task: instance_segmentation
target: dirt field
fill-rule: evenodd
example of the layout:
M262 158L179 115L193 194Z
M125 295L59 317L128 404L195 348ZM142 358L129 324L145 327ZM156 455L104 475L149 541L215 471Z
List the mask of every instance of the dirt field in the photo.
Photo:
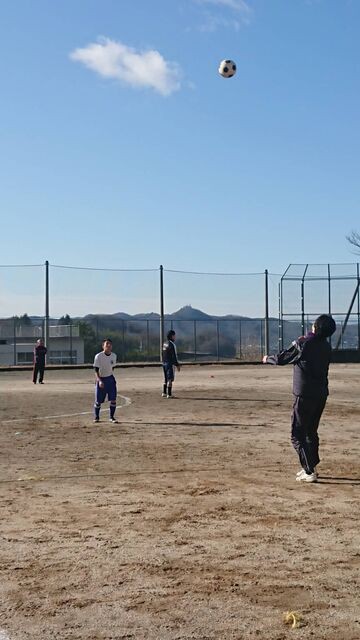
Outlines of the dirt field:
M118 389L124 405L118 412L119 425L109 425L107 407L98 426L92 423L93 379L92 371L48 371L43 385L33 385L28 372L0 373L1 464L0 479L1 527L0 636L2 640L114 640L126 639L196 640L284 640L289 638L319 640L360 640L359 572L360 564L359 492L360 484L359 365L332 365L330 380L331 394L320 427L322 461L319 484L296 483L297 460L289 442L292 367L218 366L183 367L174 384L178 399L161 399L161 371L156 369L117 369ZM283 612L291 610L302 614L302 627L293 629L283 623Z

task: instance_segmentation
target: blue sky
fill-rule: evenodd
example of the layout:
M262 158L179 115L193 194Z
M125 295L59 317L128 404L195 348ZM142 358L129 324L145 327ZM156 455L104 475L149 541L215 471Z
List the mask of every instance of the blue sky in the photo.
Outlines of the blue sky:
M282 274L289 263L348 262L358 261L345 237L353 230L360 230L359 211L360 182L359 178L360 46L360 3L356 0L106 0L33 0L3 0L1 8L0 192L2 264L39 264L48 259L51 264L116 268L157 268L160 263L169 269L250 273L265 271ZM216 69L224 57L236 60L238 71L233 79L222 79Z

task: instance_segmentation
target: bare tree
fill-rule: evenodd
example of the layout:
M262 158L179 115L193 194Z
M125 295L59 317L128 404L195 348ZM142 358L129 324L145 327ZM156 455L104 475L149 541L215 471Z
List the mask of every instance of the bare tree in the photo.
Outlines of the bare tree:
M356 231L351 231L351 232L346 238L350 244L354 246L358 249L360 249L360 233ZM354 252L356 253L360 253L359 251Z

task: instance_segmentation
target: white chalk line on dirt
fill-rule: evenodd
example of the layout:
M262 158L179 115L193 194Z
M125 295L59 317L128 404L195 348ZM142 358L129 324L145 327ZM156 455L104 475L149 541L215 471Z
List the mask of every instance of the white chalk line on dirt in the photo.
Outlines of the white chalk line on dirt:
M0 640L10 640L10 638L7 634L6 632L0 630Z
M34 417L28 418L30 417L2 421L3 424L12 423L26 422L30 420L45 420L58 418L75 417L85 415L90 415L94 412L89 411L87 412L82 412L67 414L50 415L46 416ZM124 400L124 403L116 407L120 409L131 404L132 402L130 398L122 395L117 395ZM0 640L2 640L1 635Z

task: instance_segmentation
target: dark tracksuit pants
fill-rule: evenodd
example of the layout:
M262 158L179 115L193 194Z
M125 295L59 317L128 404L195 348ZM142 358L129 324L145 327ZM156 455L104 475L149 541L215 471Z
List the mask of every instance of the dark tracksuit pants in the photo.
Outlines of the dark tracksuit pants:
M39 380L40 384L43 380L45 367L45 364L34 363L33 374L33 382L36 383L38 375L39 375Z
M325 407L327 396L321 396L318 398L299 396L294 396L292 419L291 441L299 456L301 466L309 473L313 473L315 466L320 462L319 455L319 445L318 428L321 416Z

